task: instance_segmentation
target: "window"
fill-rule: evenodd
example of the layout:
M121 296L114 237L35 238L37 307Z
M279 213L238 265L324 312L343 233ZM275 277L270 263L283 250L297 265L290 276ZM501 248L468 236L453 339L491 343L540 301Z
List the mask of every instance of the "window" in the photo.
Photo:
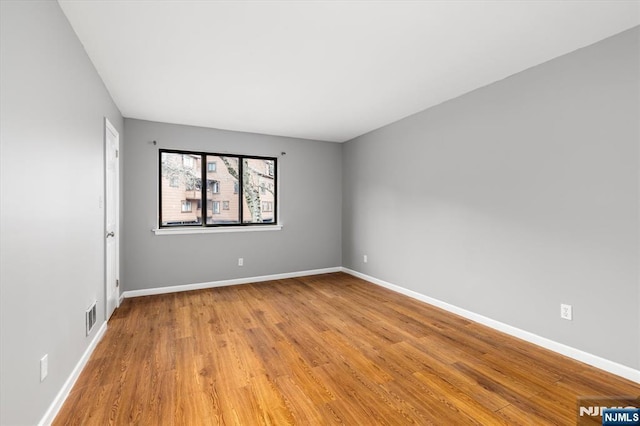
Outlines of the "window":
M169 150L159 150L159 186L160 190L159 203L159 227L204 226L247 226L277 223L277 159L270 157L260 157L244 155L222 154ZM215 179L205 179L208 173L216 172Z
M208 191L209 191L215 194L220 193L220 182L218 181L208 181Z

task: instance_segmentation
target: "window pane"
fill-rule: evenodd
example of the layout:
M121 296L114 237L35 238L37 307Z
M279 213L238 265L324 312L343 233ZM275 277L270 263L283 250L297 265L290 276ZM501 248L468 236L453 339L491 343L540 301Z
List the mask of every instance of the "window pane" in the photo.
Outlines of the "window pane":
M206 160L208 165L215 164L214 171L211 171L211 167L207 166L207 198L209 201L207 204L207 224L230 224L239 223L239 202L237 194L234 197L234 189L238 186L239 161L238 157L231 157L213 156L209 155ZM222 201L225 201L224 208L221 209Z
M249 158L243 159L243 177L242 181L243 197L243 219L244 223L270 223L274 222L275 214L273 207L275 203L275 165L273 160L269 160Z
M208 193L216 194L220 192L220 182L216 180L209 180L208 178L207 183L207 189Z
M161 214L163 226L175 226L197 224L202 224L202 216L200 207L201 191L201 157L197 155L167 153L163 152L161 156L161 187L162 209Z
M277 162L276 158L255 158L238 155L195 153L184 151L167 152L160 149L160 176L161 226L217 225L254 224L276 223L277 216L277 190L276 186Z

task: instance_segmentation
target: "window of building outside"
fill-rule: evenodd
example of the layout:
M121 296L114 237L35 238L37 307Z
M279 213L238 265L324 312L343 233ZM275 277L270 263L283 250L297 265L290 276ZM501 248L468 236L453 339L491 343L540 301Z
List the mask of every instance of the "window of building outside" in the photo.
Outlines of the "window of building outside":
M159 150L159 181L160 227L211 226L242 226L273 224L277 223L277 158L169 150Z
M208 184L210 192L215 193L219 193L220 191L220 182L218 181L208 181Z

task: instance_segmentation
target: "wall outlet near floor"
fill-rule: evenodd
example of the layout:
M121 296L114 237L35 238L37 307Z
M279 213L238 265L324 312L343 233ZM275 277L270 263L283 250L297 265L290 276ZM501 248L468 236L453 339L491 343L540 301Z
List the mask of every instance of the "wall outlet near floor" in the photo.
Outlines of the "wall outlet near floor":
M363 257L363 262L366 263L368 262L368 256L365 254Z
M40 381L43 382L46 378L48 374L48 354L45 354L40 360Z
M244 259L242 258L238 258L238 266L243 266L244 263Z
M560 315L562 319L571 320L572 320L572 305L565 304L561 304Z

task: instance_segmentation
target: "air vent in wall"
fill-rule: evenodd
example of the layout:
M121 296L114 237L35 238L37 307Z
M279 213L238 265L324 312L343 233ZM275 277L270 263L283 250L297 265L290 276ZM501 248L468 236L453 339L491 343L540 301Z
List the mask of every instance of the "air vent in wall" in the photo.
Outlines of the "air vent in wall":
M86 323L86 335L88 336L96 322L96 303L98 302L94 302L86 311L85 313Z

